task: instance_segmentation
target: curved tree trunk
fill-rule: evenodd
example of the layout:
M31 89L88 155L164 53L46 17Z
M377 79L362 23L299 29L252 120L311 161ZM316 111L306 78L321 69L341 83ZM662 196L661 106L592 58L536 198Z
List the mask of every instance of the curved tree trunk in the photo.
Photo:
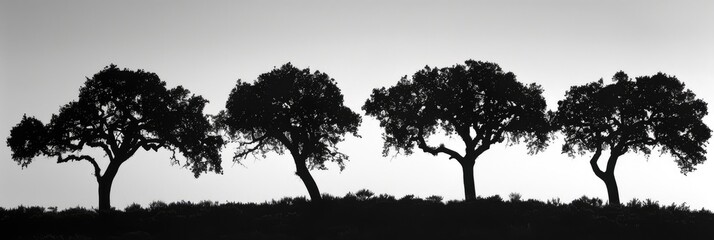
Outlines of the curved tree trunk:
M617 185L614 174L615 167L618 159L622 154L620 151L612 152L608 160L606 170L602 171L597 164L597 160L598 160L601 154L601 149L598 149L596 153L592 158L590 162L592 168L597 177L601 179L605 183L608 193L608 204L612 206L619 206L620 204L619 193Z
M476 199L475 189L474 174L474 165L475 161L469 161L465 160L467 161L460 161L461 167L462 167L463 177L465 196L465 200L467 201L471 201Z
M115 162L110 163L105 172L98 180L99 207L99 212L106 212L111 210L110 196L113 180L117 173L120 164Z
M295 160L296 168L296 173L301 179L305 185L307 189L311 199L314 202L321 202L322 198L319 190L317 185L315 181L308 170L304 159L301 160L296 158Z

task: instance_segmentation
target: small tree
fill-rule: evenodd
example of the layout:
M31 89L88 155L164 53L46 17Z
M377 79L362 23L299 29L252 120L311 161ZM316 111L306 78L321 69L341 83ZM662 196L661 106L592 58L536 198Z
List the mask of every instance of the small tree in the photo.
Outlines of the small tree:
M476 159L494 144L508 140L513 144L525 139L531 154L545 148L548 138L548 124L545 114L546 105L540 86L535 84L525 85L517 81L513 73L504 71L495 63L467 60L465 64L441 69L427 67L417 72L409 79L405 76L394 87L374 89L372 94L363 107L367 115L376 117L384 129L384 156L388 155L390 149L410 155L415 145L427 153L435 155L442 153L459 162L462 167L466 201L475 199L475 191L473 169ZM463 154L442 144L437 147L427 143L428 137L435 133L439 128L447 135L458 135L465 144Z
M232 138L238 140L240 144L233 160L238 162L249 154L259 154L263 156L269 152L283 154L286 148L292 156L296 167L296 173L304 183L313 202L321 200L321 195L317 186L308 169L326 169L325 162L336 162L342 170L348 157L338 151L336 144L344 139L345 133L351 133L356 136L357 129L361 121L360 116L343 105L343 97L334 80L324 73L317 71L311 73L309 69L298 69L288 63L281 67L260 75L253 85L239 80L232 91L226 104L226 110L219 114L218 123Z
M614 175L615 167L619 157L630 151L642 153L649 156L653 148L660 147L663 154L668 153L673 156L683 174L693 171L696 165L706 160L705 144L711 136L711 131L701 120L707 113L706 102L696 98L692 91L684 89L684 84L675 77L659 73L653 76L638 77L634 81L621 71L612 76L613 84L605 85L602 80L579 86L573 86L566 93L566 98L558 102L558 110L553 119L553 125L559 128L566 137L561 151L572 157L576 154L583 155L588 152L595 152L590 161L594 174L606 184L610 205L620 205L619 194ZM611 150L604 172L597 164L603 150Z
M94 175L98 183L99 211L110 210L110 194L112 183L121 165L131 157L140 149L156 151L162 147L173 152L171 159L173 163L178 163L176 152L181 152L186 159L185 167L190 167L196 177L207 170L222 174L220 151L224 140L219 136L211 135L212 127L207 118L202 112L207 101L200 96L190 95L189 91L180 86L169 90L156 74L141 70L131 71L127 69L121 70L113 64L86 80L84 86L80 88L79 99L66 104L60 109L59 114L53 115L49 123L45 124L33 117L24 116L19 124L12 128L6 144L12 149L12 159L24 168L30 164L33 158L41 155L57 158L58 163L73 161L88 161L94 168ZM86 147L102 149L109 163L103 173L96 159L89 155L82 155L82 150Z

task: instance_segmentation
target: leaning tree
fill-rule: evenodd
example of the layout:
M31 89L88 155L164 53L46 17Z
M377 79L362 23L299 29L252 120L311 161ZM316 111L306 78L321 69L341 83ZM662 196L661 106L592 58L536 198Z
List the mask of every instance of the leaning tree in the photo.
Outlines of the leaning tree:
M259 155L263 157L269 152L284 153L286 149L291 153L296 169L296 173L304 183L312 200L316 202L322 200L318 187L310 173L310 169L326 169L325 162L336 162L342 171L348 157L338 151L336 144L344 140L344 134L351 133L357 137L357 128L360 124L362 118L343 104L343 95L333 79L326 74L318 71L311 73L309 69L299 69L288 63L281 67L260 75L253 84L238 80L227 101L225 110L220 113L217 119L217 125L227 133L230 137L240 143L233 159L236 163L249 155Z
M595 175L605 183L610 205L620 205L619 194L614 174L618 158L628 152L641 152L648 157L654 148L659 147L662 154L668 153L673 156L683 174L693 171L696 165L706 161L706 144L711 135L711 131L701 120L707 113L707 105L690 90L685 90L685 85L675 77L659 73L653 76L643 76L632 80L621 70L612 77L613 83L605 85L602 79L580 86L573 86L565 93L565 99L558 102L558 110L553 117L553 126L559 128L565 136L565 142L562 147L562 151L572 157L577 154L582 155L594 151L590 163ZM603 150L609 150L610 155L607 160L604 172L597 164Z
M384 129L384 156L388 155L390 149L395 149L398 153L411 154L415 146L432 155L442 153L459 162L462 168L466 201L476 199L473 170L476 159L493 145L507 140L511 143L526 141L530 153L536 153L547 145L549 128L545 113L546 104L540 86L535 84L525 85L517 81L513 73L504 71L495 63L467 60L463 66L459 64L445 68L431 68L427 66L413 75L411 79L404 77L393 87L375 89L363 107L367 115L376 117ZM429 137L439 130L449 136L458 135L466 146L463 152L447 147L443 144L436 146L427 143Z
M34 158L39 156L56 157L58 163L73 161L86 161L92 164L98 185L99 211L111 210L110 195L112 183L121 165L129 159L140 149L157 151L162 148L167 149L173 153L171 157L172 163L180 163L175 154L180 151L186 159L184 166L190 167L196 177L207 170L222 174L220 150L224 143L222 137L212 134L213 130L208 118L201 112L208 101L199 96L193 95L186 89L180 86L170 89L166 89L166 83L160 80L156 74L141 70L133 71L110 65L86 80L85 84L80 88L79 99L61 107L58 114L52 116L48 125L32 117L23 116L20 123L13 127L7 140L7 145L12 149L12 159L24 168L30 164ZM88 148L96 148L101 150L109 162L103 173L97 159L82 152Z

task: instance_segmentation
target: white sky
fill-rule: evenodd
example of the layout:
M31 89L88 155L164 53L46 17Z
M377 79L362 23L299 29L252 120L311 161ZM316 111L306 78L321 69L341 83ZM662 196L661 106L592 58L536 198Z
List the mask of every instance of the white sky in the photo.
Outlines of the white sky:
M296 66L326 72L337 81L344 94L346 105L362 115L361 107L373 88L394 85L402 75L411 75L426 65L444 67L472 59L496 62L507 71L513 71L521 82L542 84L549 109L555 109L568 87L610 77L620 69L632 76L652 75L659 71L676 76L706 102L714 103L714 1L587 1L417 1L235 1L0 1L0 132L3 140L25 112L45 122L63 105L76 98L85 79L111 63L132 69L141 68L158 74L170 87L181 85L210 100L205 113L214 114L221 110L237 78L252 81L260 74L289 61ZM231 162L235 145L223 151L225 174L206 174L195 180L190 170L170 165L167 152L140 152L122 166L112 188L112 205L121 209L134 202L145 205L153 201L220 201L261 202L286 196L308 195L288 156L269 155L267 159L246 159L243 166ZM311 171L322 192L340 196L363 188L400 197L410 193L419 196L439 195L448 200L464 198L460 165L444 156L432 156L418 151L412 156L382 157L381 129L373 118L365 117L358 138L349 137L338 146L351 159L342 173L334 164L330 171ZM524 146L494 146L476 161L475 176L477 196L520 194L524 197L543 200L559 198L566 203L583 195L607 199L605 185L591 172L588 155L572 159L560 153L561 137L544 153L529 157ZM97 207L97 185L88 162L56 164L54 159L38 158L24 171L10 159L10 149L3 144L0 148L0 206L36 205L65 207ZM687 176L681 174L670 156L654 154L648 159L630 152L619 160L616 172L622 201L650 198L667 204L686 202L694 208L714 209L714 163L706 162ZM433 144L459 145L456 139L432 139ZM704 122L714 128L711 115Z

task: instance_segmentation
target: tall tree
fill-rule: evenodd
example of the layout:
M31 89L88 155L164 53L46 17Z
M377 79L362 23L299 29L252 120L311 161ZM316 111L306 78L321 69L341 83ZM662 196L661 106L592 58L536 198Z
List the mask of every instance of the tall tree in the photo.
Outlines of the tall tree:
M621 70L612 77L613 83L605 85L602 79L580 86L573 86L565 93L565 99L558 102L558 110L553 117L553 124L561 130L566 138L561 150L572 157L576 154L583 155L588 152L595 152L590 161L594 174L605 183L608 192L609 204L620 205L619 194L614 174L616 164L620 156L628 152L641 152L648 157L654 147L660 147L662 153L668 153L673 156L683 174L693 171L696 165L706 160L706 152L705 145L711 136L711 131L701 120L707 113L707 104L696 96L691 90L685 90L685 85L675 77L659 73L653 76L643 76L632 80ZM610 153L604 172L597 163L603 151L609 149Z
M361 122L361 117L343 104L343 95L333 79L326 74L318 71L311 73L309 69L299 69L288 63L281 67L260 75L253 84L239 80L232 91L226 104L226 110L220 113L217 122L231 137L240 143L233 160L237 162L251 154L259 154L263 156L269 152L283 153L287 149L292 156L296 167L296 173L304 183L313 202L321 200L321 196L317 186L308 169L326 169L325 162L336 162L342 171L344 162L348 157L338 151L336 144L344 140L344 134L351 133L357 137L357 128Z
M375 89L363 107L367 114L376 117L385 131L383 135L385 141L383 154L388 156L390 148L409 155L415 146L432 155L445 154L451 159L458 161L462 167L466 201L476 199L473 170L476 159L493 145L507 140L511 143L516 143L524 139L531 153L535 153L547 146L548 137L548 124L545 114L546 105L540 86L535 84L525 85L517 81L513 73L504 71L495 63L468 60L464 64L440 69L427 66L413 75L411 79L404 77L393 87ZM458 149L447 147L443 143L437 146L431 145L426 140L438 130L449 136L458 135L465 144L465 149L460 154Z
M86 161L92 164L98 185L99 211L110 210L110 194L113 181L121 165L129 159L140 149L156 151L161 148L167 149L173 153L171 157L172 163L179 163L175 153L181 152L186 159L184 167L190 167L195 177L206 171L222 172L220 150L224 143L222 137L212 134L212 126L207 117L201 112L208 101L199 96L191 95L189 91L180 86L170 89L166 89L166 83L160 80L156 74L141 70L133 71L110 65L87 80L80 90L79 99L64 105L56 115L52 115L50 122L46 125L33 117L24 116L19 124L12 128L6 144L12 149L12 159L24 168L30 164L35 157L40 156L56 157L58 163L73 161ZM109 163L103 173L96 158L81 153L86 147L102 149Z

